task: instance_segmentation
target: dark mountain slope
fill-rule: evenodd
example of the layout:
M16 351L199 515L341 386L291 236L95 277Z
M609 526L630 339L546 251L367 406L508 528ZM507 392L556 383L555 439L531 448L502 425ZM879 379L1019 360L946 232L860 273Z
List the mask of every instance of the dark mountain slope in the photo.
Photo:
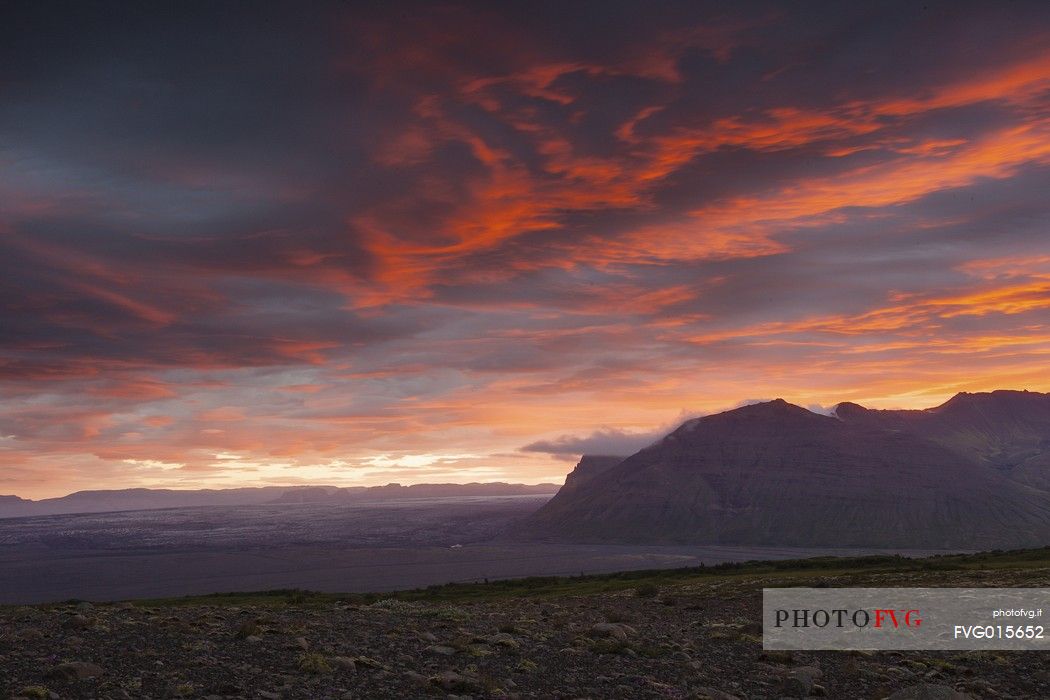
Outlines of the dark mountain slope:
M905 431L941 444L959 455L991 468L1016 481L1042 489L1050 489L1050 394L1006 390L987 393L960 393L939 407L922 410L872 410L848 402L836 407L836 415L848 423L876 428Z
M554 511L560 510L562 502L572 498L572 495L596 478L615 467L627 458L623 456L595 455L583 455L575 467L566 477L564 484L554 496L551 502L545 504L544 508Z
M590 455L583 455L573 470L567 475L563 489L571 490L579 487L601 474L616 466L624 460L626 456Z
M512 538L589 542L651 542L755 545L968 548L1017 547L1050 543L1050 501L1040 492L1020 486L936 443L911 434L823 416L778 400L689 421L659 442L639 452L575 489L566 489L525 522Z

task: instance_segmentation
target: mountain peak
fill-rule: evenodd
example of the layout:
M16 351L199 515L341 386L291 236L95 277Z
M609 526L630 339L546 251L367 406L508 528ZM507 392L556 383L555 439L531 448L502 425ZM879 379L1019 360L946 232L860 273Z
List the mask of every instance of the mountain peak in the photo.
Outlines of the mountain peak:
M760 406L764 406L780 410L785 408L800 409L803 407L791 403L782 398L777 398L766 402L759 403L753 405Z
M837 404L833 410L833 414L840 419L845 419L868 412L870 410L863 406L854 402L846 401Z
M1007 392L956 397L959 410L870 410L848 401L837 406L835 419L780 399L751 404L686 422L670 435L586 480L570 479L554 498L522 523L515 536L550 541L679 543L736 545L952 548L1015 547L1047 542L1050 532L1050 508L1045 499L1050 480L1045 470L1050 453L1050 396Z
M805 408L789 402L781 398L777 398L772 400L744 405L738 408L717 415L739 414L755 416L779 416L790 415L794 416L817 415Z
M782 398L776 398L769 401L756 403L755 406L766 406L771 408L780 409L784 407L793 405L788 402Z
M960 392L939 406L926 410L930 412L941 412L961 409L972 410L995 409L1019 409L1026 406L1033 406L1046 405L1050 402L1050 394L1020 390L996 390L989 392Z
M957 401L961 402L984 401L992 399L1000 399L1044 397L1048 395L1037 392L1032 392L1026 389L1022 390L1001 389L985 392L959 392L945 403L949 403Z

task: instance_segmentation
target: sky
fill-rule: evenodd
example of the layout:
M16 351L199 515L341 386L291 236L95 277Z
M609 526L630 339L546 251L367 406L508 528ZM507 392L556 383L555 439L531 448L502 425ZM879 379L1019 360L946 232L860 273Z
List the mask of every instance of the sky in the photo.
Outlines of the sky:
M775 396L820 410L845 399L876 407L932 407L959 391L1050 388L1050 5L1038 2L854 3L547 2L468 3L44 3L0 4L0 492L38 498L91 488L498 481L560 481L583 451L629 453L689 417Z

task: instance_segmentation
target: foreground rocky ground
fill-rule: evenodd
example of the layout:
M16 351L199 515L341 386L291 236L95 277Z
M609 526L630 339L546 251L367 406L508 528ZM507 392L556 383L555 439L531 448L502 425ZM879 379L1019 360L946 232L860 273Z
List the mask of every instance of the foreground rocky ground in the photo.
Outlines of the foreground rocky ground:
M817 696L837 698L1050 698L1050 658L1038 652L762 652L760 624L761 587L771 585L867 585L1050 586L1048 561L1030 561L1005 565L998 561L945 570L892 567L728 571L507 585L465 586L381 599L300 594L208 598L160 603L89 604L0 608L0 698L309 698L464 697L635 698L771 698Z

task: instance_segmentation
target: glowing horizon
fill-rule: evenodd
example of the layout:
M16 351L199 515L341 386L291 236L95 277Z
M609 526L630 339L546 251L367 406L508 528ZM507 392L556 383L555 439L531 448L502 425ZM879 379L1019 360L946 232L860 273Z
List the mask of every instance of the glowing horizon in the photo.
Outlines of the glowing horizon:
M1050 14L1041 4L935 10L828 6L792 12L774 3L708 10L698 4L669 7L663 13L582 3L572 15L556 6L406 5L386 11L320 3L306 13L273 3L249 14L229 5L182 12L159 24L146 8L73 7L63 18L27 4L0 41L0 491L38 499L90 488L160 487L191 488L307 483L359 485L445 481L559 482L575 460L567 453L525 447L639 439L690 415L724 410L752 397L781 398L806 407L852 401L876 408L926 408L963 391L1050 388Z

